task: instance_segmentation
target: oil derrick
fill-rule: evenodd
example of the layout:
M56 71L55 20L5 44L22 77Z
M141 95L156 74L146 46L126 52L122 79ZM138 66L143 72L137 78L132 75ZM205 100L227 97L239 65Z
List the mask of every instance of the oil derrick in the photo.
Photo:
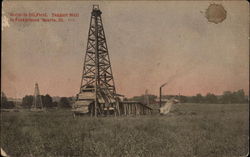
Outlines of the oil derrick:
M104 86L113 94L115 94L115 88L112 71L109 57L107 45L103 27L101 15L102 13L99 9L99 5L94 5L93 8L91 15L90 25L87 44L87 48L85 58L83 70L83 73L80 90L90 85L100 87L100 86Z
M41 97L39 90L38 83L36 83L35 86L34 94L33 99L32 110L34 110L43 109L43 105Z
M108 114L111 112L115 114L117 110L115 106L117 102L115 86L113 77L109 55L106 40L101 16L102 12L99 9L99 5L93 5L90 22L90 26L89 28L87 45L84 63L83 67L83 71L80 89L75 106L81 106L81 111L87 112L92 115L104 114Z

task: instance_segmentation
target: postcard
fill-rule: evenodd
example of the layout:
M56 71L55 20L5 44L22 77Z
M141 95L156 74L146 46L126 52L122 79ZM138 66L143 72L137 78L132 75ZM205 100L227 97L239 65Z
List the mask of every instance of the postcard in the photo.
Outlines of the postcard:
M229 157L246 156L249 152L249 3L245 1L21 1L2 1L1 98L1 155L13 157L122 157L177 157L181 156L194 157Z

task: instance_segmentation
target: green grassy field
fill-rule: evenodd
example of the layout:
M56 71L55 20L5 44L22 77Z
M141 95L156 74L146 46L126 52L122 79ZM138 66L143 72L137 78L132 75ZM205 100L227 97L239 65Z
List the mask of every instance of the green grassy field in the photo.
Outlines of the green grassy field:
M44 113L32 113L27 111L19 112L1 112L1 147L13 157L76 157L80 156L87 157L97 156L104 157L136 157L140 156L151 157L227 157L245 156L248 152L249 128L249 104L178 104L174 106L169 114L165 116L156 115L148 116L126 117L102 117L98 118L84 117L78 117L74 119L70 111L60 110L48 111Z

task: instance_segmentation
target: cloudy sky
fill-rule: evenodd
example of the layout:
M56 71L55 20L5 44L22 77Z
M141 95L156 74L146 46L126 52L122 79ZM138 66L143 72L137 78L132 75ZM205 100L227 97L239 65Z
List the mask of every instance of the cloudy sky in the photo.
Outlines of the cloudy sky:
M86 47L90 16L93 4L99 4L102 12L102 16L117 92L128 97L143 94L147 88L150 94L158 94L159 86L165 82L169 82L162 92L166 94L175 94L192 95L198 93L205 94L209 92L221 95L222 91L244 89L247 93L249 89L249 42L248 37L249 31L248 18L249 10L247 2L221 1L216 3L222 4L227 12L227 17L222 23L216 24L209 22L205 16L206 9L213 2L209 1L176 2L172 1L166 2L135 2L131 1L117 2L83 2L79 1L67 2L63 1L57 2L3 2L3 14L7 19L7 25L2 31L2 89L8 97L21 97L28 94L33 94L35 82L39 83L41 94L49 94L53 96L75 96L79 90L83 63ZM75 21L53 22L9 22L9 13L79 13L79 17L74 18Z

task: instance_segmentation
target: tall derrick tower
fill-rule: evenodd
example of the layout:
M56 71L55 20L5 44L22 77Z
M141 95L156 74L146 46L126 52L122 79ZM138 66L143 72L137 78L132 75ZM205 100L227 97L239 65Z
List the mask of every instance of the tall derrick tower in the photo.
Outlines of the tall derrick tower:
M34 94L33 99L32 110L43 109L43 105L41 97L39 90L38 83L36 83L35 86Z
M111 67L109 55L107 45L101 16L102 12L99 10L99 6L97 5L93 5L93 9L91 15L90 26L88 35L87 48L84 62L82 79L81 84L80 91L84 88L90 85L99 86L103 86L107 87L110 92L114 94L115 92L116 94L113 76Z
M77 106L81 106L84 111L96 116L98 114L104 114L104 112L116 112L115 106L116 102L116 91L113 77L109 55L106 40L101 16L102 12L99 9L99 5L93 5L90 22L87 45L84 63L83 68L83 72L81 82L80 91L77 96L77 100L75 104Z

